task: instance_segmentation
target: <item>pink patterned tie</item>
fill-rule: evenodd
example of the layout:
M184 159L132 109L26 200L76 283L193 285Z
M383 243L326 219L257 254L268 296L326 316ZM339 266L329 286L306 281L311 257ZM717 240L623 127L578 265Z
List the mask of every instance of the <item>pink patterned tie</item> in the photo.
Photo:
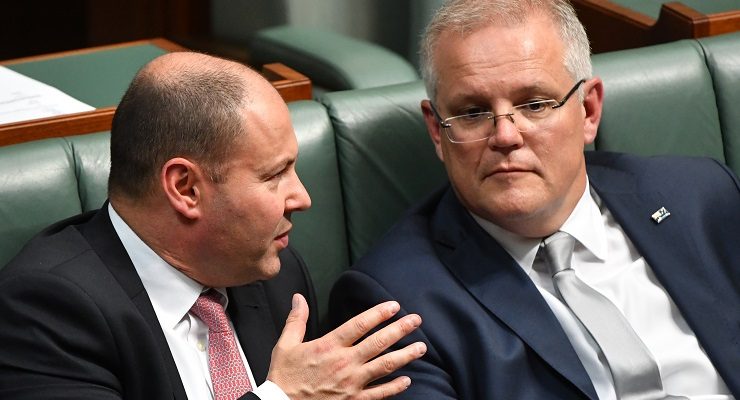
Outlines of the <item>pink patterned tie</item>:
M200 295L190 310L209 327L208 340L208 358L215 400L232 400L237 399L252 389L247 373L236 344L234 335L223 307L219 301L222 295L214 290L210 290Z

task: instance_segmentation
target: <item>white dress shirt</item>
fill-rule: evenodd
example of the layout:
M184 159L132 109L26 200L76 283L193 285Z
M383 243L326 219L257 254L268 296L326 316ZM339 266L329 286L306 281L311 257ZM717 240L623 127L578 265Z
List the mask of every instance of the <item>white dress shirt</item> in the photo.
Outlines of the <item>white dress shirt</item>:
M671 298L655 277L650 267L636 249L609 211L601 205L598 196L591 193L588 183L585 191L572 213L560 229L576 238L572 267L579 278L605 296L622 312L636 333L645 344L658 364L665 392L672 395L683 395L695 400L730 400L734 399ZM544 261L536 257L541 239L523 238L473 214L474 219L512 256L533 281L560 323L588 374L600 400L617 399L614 385L608 365L599 348L575 316L559 297Z
M150 299L180 375L188 399L213 399L214 397L208 361L208 326L189 311L192 306L203 291L208 289L185 275L162 259L135 234L109 203L108 210L113 226L132 262ZM235 340L246 369L254 393L263 400L289 400L282 390L269 380L257 387L248 362L238 340ZM223 294L227 303L223 306L228 308L228 299L225 288L213 288Z

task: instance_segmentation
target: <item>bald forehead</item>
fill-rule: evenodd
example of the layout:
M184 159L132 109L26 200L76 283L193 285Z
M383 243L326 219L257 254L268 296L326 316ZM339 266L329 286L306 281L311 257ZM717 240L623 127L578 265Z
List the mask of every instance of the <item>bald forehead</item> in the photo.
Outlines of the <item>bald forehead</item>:
M244 76L259 75L247 67L236 62L194 52L173 52L161 56L154 59L143 68L142 72L147 73L160 74L164 76L190 71L207 71L211 70L228 71L237 74L246 74Z
M242 118L246 120L248 115L261 108L279 109L287 112L287 107L275 88L259 73L240 63L195 52L174 52L158 57L145 66L139 74L139 79L168 93L175 93L183 99L211 102L210 106L229 105L242 114Z
M240 63L195 52L172 52L156 58L144 67L139 74L143 76L147 76L163 83L175 86L179 84L187 84L198 76L216 78L221 77L229 77L244 86L246 98L253 90L263 89L267 86L272 87L261 74Z

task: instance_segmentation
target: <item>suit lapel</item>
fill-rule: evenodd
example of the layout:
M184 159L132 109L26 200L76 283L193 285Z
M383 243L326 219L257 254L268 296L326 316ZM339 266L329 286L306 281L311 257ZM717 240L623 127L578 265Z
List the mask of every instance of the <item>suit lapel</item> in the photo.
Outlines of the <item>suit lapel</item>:
M434 233L440 258L447 267L488 311L505 324L547 363L592 399L596 399L597 395L587 374L555 316L531 280L503 248L480 227L464 209L450 189L445 195L435 216L432 229Z
M82 233L118 282L123 288L148 324L160 350L160 355L170 381L170 385L175 399L187 400L187 398L180 376L165 337L148 296L138 275L113 227L108 214L107 203L93 216L90 222L81 229ZM265 381L270 364L271 352L278 337L261 281L250 285L228 289L230 299L229 314L235 327L236 333L256 381L259 385Z
M181 379L167 342L150 300L136 271L113 227L107 210L108 202L95 214L88 224L81 227L81 231L97 254L130 298L148 324L159 349L161 360L169 378L169 383L175 399L187 400L187 397ZM155 384L167 384L162 381Z
M713 243L705 243L705 236L692 237L690 233L702 229L687 218L698 211L678 199L672 198L652 190L644 190L637 185L635 179L621 172L602 167L589 168L589 175L594 188L637 249L644 258L661 284L666 290L697 337L718 371L731 371L733 375L740 367L737 357L728 357L727 354L740 354L739 328L740 320L737 312L728 312L738 308L737 295L727 281L730 275L725 270L733 265L722 265L714 259L705 259L700 256L700 248L713 248ZM657 224L651 217L652 213L664 206L672 214ZM725 372L724 377L729 386L732 378ZM601 189L601 182L608 182L609 189ZM732 264L737 259L725 261ZM616 186L613 182L623 182Z
M229 315L235 327L236 333L258 386L266 380L270 364L272 350L278 337L264 290L261 281L245 286L228 289L229 297Z

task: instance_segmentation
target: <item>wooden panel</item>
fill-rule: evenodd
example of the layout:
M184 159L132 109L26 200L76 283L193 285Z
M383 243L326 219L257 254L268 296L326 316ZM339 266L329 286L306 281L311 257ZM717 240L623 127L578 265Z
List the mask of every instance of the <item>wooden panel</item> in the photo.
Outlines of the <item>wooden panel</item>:
M109 107L91 111L32 120L0 125L0 146L48 138L92 133L110 130L114 113L116 107Z
M285 65L280 63L264 64L261 72L266 79L271 82L283 99L287 102L299 100L310 100L312 97L312 85L309 78Z
M175 39L207 35L210 31L210 0L136 0L114 1L85 0L88 45L94 45L121 42L160 36Z
M43 0L21 1L2 1L2 12L0 12L0 37L3 41L0 51L0 59L15 58L107 44L142 40L153 37L165 37L178 42L195 38L212 37L211 26L211 0L127 0L123 1L79 0Z
M648 33L655 20L644 14L632 10L607 0L572 0L572 4L585 28L590 40L593 54L621 49L641 47L648 45Z
M708 20L707 36L711 36L740 31L740 10L735 10L726 12L708 15Z
M86 112L43 118L0 125L0 146L46 138L67 136L81 134L86 134L110 130L115 109L115 105ZM310 80L305 76L282 64L268 64L263 67L262 73L273 85L286 102L312 98L312 86ZM169 51L179 51L188 50L165 39L152 39L83 49L30 57L0 62L0 65L11 65L46 60L73 55L93 53L97 51L114 49L145 44L155 45Z
M572 0L572 4L585 27L591 41L593 53L597 53L639 47L683 39L695 38L740 31L740 10L732 10L725 12L705 15L679 2L669 2L662 5L658 20L608 0Z
M36 54L41 54L88 46L86 35L85 20L86 16L85 7L85 0L44 0L22 1L2 1L0 10L0 37L2 41L0 48L0 60L21 57Z
M651 32L656 43L665 42L681 39L692 38L706 30L708 20L707 16L689 7L677 2L664 4L661 6L660 15ZM700 36L707 36L705 34Z
M740 10L733 10L721 13L711 14L703 14L679 2L670 2L662 5L659 17L652 30L655 43L660 43L672 41L680 39L697 38L737 31L740 31Z

